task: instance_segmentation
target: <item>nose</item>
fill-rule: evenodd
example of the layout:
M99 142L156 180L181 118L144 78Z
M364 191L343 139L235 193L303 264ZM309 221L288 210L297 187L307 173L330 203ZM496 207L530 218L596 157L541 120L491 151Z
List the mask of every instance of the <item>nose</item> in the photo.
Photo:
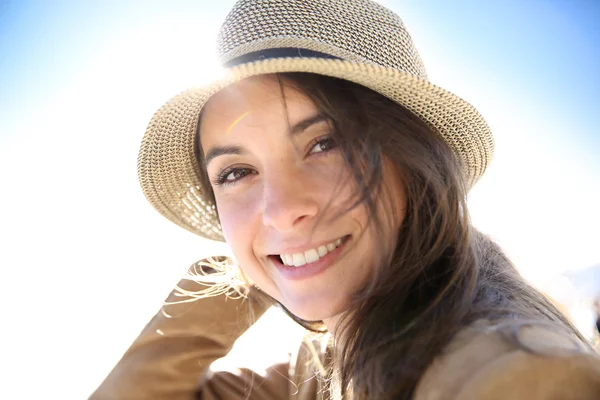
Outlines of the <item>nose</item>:
M263 175L263 208L262 212L263 224L268 227L271 227L281 232L289 231L293 229L298 229L302 224L309 223L319 212L319 207L318 196L309 175L301 172L296 172L279 170L278 172L273 172L267 176Z

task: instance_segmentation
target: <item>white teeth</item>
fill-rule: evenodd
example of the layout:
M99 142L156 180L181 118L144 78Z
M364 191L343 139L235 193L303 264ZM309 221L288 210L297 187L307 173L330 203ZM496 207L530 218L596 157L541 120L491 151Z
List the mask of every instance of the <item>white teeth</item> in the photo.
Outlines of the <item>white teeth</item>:
M311 263L316 261L319 259L319 255L317 250L313 249L306 251L304 254L306 262L307 263Z
M283 260L286 265L293 265L293 256L289 254L284 254Z
M292 266L299 267L309 263L313 263L330 252L336 249L342 243L342 239L339 239L334 242L326 245L320 246L318 248L310 249L302 253L286 254L281 254L280 256L284 264L288 266Z
M320 246L318 249L318 253L319 257L322 257L328 253L328 250L326 246Z
M293 266L297 266L295 267L301 266L306 264L306 261L303 253L294 253L293 256Z

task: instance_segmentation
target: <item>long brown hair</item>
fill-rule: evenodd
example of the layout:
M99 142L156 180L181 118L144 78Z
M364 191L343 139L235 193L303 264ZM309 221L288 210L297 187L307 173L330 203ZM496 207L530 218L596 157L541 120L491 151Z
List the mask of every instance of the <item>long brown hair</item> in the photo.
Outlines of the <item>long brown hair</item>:
M322 113L329 117L333 126L336 143L340 148L359 190L349 208L364 205L369 209L372 225L383 235L391 207L380 207L382 197L392 201L382 184L383 161L388 158L402 175L407 201L406 215L400 228L395 248L378 248L380 254L384 254L370 282L355 295L349 308L340 318L336 330L330 376L336 376L342 395L355 399L409 399L425 370L459 330L479 319L497 320L507 318L553 321L583 339L560 312L541 294L525 283L511 263L498 246L471 225L466 203L467 189L462 169L452 151L440 135L413 114L384 96L364 87L344 80L304 73L287 73L277 75L281 85L290 85L308 96ZM304 321L287 312L293 319L308 329L318 331L325 327L318 321Z

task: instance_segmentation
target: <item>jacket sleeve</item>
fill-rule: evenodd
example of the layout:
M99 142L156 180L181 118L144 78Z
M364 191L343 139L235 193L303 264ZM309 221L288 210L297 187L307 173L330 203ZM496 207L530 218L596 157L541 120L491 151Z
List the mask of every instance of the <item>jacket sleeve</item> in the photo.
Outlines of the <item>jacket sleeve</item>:
M493 400L516 399L541 400L595 400L600 399L600 358L590 354L583 354L567 356L552 356L538 355L521 350L517 350L504 355L475 373L462 387L456 396L455 400Z
M251 318L258 319L268 307L251 293L248 298L240 300L221 295L202 299L189 303L166 305L155 315L100 386L91 396L91 400L178 399L228 399L245 398L249 387L260 384L261 399L280 399L288 396L287 365L274 365L266 376L256 377L252 371L242 370L235 373L210 374L209 367L214 361L228 354L236 340L250 325ZM199 289L198 283L183 279L178 285L187 290ZM180 300L173 291L166 301L170 302Z

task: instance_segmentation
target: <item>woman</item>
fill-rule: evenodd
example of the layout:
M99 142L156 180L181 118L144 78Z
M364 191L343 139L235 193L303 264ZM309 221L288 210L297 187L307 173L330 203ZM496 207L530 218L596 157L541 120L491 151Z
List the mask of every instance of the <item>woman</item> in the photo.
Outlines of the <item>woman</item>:
M424 67L399 17L369 0L238 0L224 24L219 39L220 58L227 69L226 77L205 88L189 90L173 99L156 113L145 135L139 158L139 175L144 193L156 209L175 223L206 238L227 241L235 256L235 262L220 258L194 266L194 282L185 279L166 302L165 311L154 318L92 398L313 399L319 398L372 399L600 399L600 360L570 323L542 296L524 282L497 246L470 225L465 197L486 169L493 151L493 139L483 118L467 102L427 82ZM287 363L275 364L262 375L246 370L219 373L207 371L213 361L227 354L236 339L270 304L279 304L291 317L316 336L306 341Z

